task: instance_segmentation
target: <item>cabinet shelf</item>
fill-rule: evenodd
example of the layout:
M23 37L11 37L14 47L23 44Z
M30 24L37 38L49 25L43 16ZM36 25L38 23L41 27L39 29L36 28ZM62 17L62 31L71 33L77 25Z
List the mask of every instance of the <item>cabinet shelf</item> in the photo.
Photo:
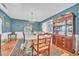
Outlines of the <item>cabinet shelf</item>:
M75 30L74 26L75 26L74 22L75 22L74 18L75 19L73 14L72 13L68 13L70 14L65 15L59 19L58 19L54 21L53 22L53 32L54 34L53 39L53 43L60 47L64 49L66 49L70 51L71 50L72 51L74 46L73 39L72 35L73 37L74 34L72 33L76 32L73 30ZM63 39L64 39L64 40L63 41Z

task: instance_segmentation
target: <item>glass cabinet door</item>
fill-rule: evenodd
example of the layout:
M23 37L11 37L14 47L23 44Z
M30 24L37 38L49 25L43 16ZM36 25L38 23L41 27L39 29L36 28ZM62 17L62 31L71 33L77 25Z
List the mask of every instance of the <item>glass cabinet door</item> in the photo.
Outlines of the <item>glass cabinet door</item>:
M67 28L66 27L67 30L67 36L72 36L73 32L73 19L72 18L74 17L68 17L70 18L66 18L70 20L67 20L67 26L66 24Z

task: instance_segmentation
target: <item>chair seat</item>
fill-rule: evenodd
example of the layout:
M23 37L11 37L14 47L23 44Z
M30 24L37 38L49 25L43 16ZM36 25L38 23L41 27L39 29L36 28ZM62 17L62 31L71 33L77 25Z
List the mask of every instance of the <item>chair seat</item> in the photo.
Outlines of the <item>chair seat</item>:
M44 44L40 44L39 47L39 52L42 52L48 49L49 48L48 45ZM37 52L37 45L34 45L34 48Z
M39 45L41 43L45 43L45 40L41 39L39 41ZM34 40L33 43L36 44L37 44L37 40Z

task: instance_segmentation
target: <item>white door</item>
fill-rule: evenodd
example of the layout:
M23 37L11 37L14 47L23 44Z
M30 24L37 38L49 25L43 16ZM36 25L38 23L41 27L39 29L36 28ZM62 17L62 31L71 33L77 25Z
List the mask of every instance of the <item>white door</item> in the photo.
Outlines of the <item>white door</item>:
M1 40L2 28L2 19L0 17L0 44L1 44ZM0 46L0 56L1 54L1 45Z

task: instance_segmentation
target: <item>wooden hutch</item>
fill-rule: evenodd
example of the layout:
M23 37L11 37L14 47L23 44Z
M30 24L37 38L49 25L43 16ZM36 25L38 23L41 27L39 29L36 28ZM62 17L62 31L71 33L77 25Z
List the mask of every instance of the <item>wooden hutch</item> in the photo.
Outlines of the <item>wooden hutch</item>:
M54 44L59 47L66 50L72 52L76 52L74 51L75 43L75 17L73 13L69 13L63 16L60 16L60 17L53 21L53 44Z

